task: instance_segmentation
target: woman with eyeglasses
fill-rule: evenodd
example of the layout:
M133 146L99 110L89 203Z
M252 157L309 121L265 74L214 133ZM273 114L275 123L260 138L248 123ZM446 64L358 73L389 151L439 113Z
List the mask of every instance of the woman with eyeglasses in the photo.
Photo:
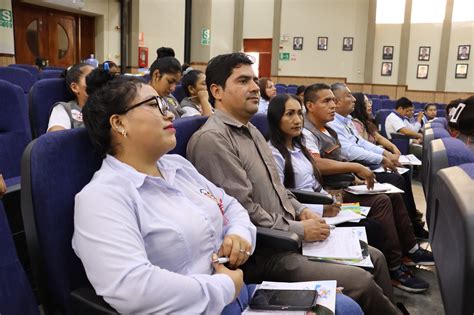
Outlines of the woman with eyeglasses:
M378 144L382 146L388 151L396 155L400 155L401 153L397 147L390 141L379 133L374 119L372 116L372 103L365 94L361 93L353 93L354 98L356 99L354 111L352 112L353 122L360 136L366 140L375 144Z
M208 91L206 83L206 76L201 70L195 70L189 67L184 71L181 83L185 93L186 97L182 100L180 104L184 113L180 117L205 116L209 116L213 114L211 103L210 105Z
M276 89L275 85L269 78L263 77L264 78L260 78L258 82L260 90L260 99L258 111L260 113L267 113L268 108L270 100L275 96L276 96Z
M74 249L84 265L87 275L97 294L101 296L120 313L147 313L219 314L238 295L243 283L243 273L238 267L247 261L254 249L256 230L250 221L246 210L233 198L204 178L187 160L177 155L166 155L176 144L175 129L172 122L173 117L166 103L152 87L134 78L119 77L113 79L94 91L88 90L90 96L83 112L85 125L92 143L97 151L104 156L101 168L95 173L90 183L76 195L74 224L75 228L72 243ZM229 262L225 265L217 262L217 257L229 257Z

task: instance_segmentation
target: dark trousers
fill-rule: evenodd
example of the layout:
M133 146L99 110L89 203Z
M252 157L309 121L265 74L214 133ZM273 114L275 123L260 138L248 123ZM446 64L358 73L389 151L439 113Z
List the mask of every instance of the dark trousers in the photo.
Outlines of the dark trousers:
M402 195L406 209L407 209L409 217L413 225L420 224L417 220L417 210L413 195L411 183L411 179L410 172L407 172L402 175L395 173L384 172L382 173L376 173L376 178L378 182L385 183L389 183L406 192Z
M384 233L383 237L384 241L382 251L387 259L389 268L393 268L398 267L401 263L401 259L403 252L411 249L416 243L416 241L412 225L402 198L400 194L355 195L348 193L344 193L343 198L343 202L358 202L363 206L370 206L371 208L367 218L376 220L382 227Z

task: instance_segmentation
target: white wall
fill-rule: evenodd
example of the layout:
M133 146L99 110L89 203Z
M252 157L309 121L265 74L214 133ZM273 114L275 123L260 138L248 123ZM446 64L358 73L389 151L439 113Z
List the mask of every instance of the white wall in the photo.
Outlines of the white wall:
M273 38L273 26L274 4L274 0L244 0L244 10L243 33L243 39Z
M410 30L410 37L407 70L407 80L406 82L410 90L436 90L437 79L442 30L443 25L439 23L435 24L429 24L412 24ZM417 64L428 64L429 66L428 79L416 79L417 71ZM420 46L431 46L430 61L419 61L418 58Z
M182 62L184 57L184 35L185 13L185 0L139 0L139 32L144 32L144 46L149 48L149 66L156 58L156 49L163 46L167 47L171 47L175 50L176 58Z
M233 49L234 19L235 7L234 0L213 0L212 3L211 28L210 51L210 58L220 54L232 53Z
M446 83L445 90L454 92L467 91L474 92L474 73L473 75L474 67L474 21L469 22L453 22L451 32L450 44L446 77ZM470 60L457 60L458 45L471 45L470 54ZM468 73L466 79L455 79L455 68L457 63L468 64Z
M400 45L402 25L400 24L377 24L375 34L374 47L373 70L372 83L377 84L397 84L400 52ZM383 46L394 46L393 60L382 60L383 52ZM382 76L381 74L382 62L392 62L392 76Z
M285 61L280 61L278 74L284 76L311 76L334 77L346 77L351 82L364 82L364 72L367 26L369 0L282 0L281 19L281 35L289 38L288 42L282 42L280 52L289 52L295 60ZM328 51L317 51L317 36L328 36ZM303 50L292 50L292 41L295 36L304 36ZM342 51L343 37L353 37L353 51Z

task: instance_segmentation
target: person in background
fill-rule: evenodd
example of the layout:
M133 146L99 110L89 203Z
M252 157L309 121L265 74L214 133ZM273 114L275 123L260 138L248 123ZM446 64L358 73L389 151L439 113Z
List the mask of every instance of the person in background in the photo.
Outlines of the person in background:
M156 50L157 55L157 59L165 57L175 57L175 52L173 48L167 47L161 47Z
M456 109L459 104L462 103L463 100L459 98L459 99L452 100L451 102L447 104L446 109L446 116L448 123L448 131L452 137L457 138L459 134L459 130L457 124L458 123L455 123L451 122L451 118L453 117L456 112Z
M260 98L258 112L261 113L267 113L268 106L269 102L276 94L276 88L274 84L269 78L263 77L264 78L260 78L258 82L260 90Z
M457 138L465 143L474 151L474 143L473 139L474 133L474 95L461 101L457 106L451 115L449 122L454 125L455 125L458 131Z
M417 118L415 124L410 123L409 118L413 117L414 109L413 103L406 97L401 97L403 98L398 99L396 103L394 112L388 115L385 122L385 127L388 139L391 139L391 133L400 133L411 137L415 139L414 143L420 143L422 140L422 135L418 132L421 127L421 121L423 117L423 112L418 113Z
M206 76L202 71L198 70L193 70L191 67L184 71L181 83L185 93L186 97L181 101L180 106L184 113L180 117L203 116L209 116L213 113L211 105L209 101L209 96L206 83Z
M424 110L423 112L424 114L421 123L423 127L427 122L428 122L436 118L437 114L437 105L432 103L428 103L424 106Z
M178 155L166 155L176 144L175 129L172 123L173 116L167 105L152 87L136 78L114 77L101 86L87 87L90 97L84 109L84 122L91 141L97 152L104 157L101 167L86 186L75 197L73 249L83 263L87 276L97 293L119 313L138 314L218 314L237 297L243 284L243 273L238 267L245 263L254 250L256 238L256 230L244 208L233 198L207 180L185 159ZM230 258L226 265L215 262L218 256Z
M79 63L67 70L65 80L68 91L74 96L74 99L68 102L59 102L53 105L50 116L48 125L47 132L51 132L68 129L83 127L82 110L88 97L86 90L86 76L90 74L94 69L92 66L84 63Z
M35 64L36 68L40 71L44 70L44 69L47 65L47 61L44 59L40 57L37 57L35 60Z
M116 74L120 74L120 69L116 63L112 61L106 61L99 67L105 71L109 71L111 73L115 75Z
M169 56L170 57L162 57L155 60L150 68L150 85L157 91L158 95L164 98L170 108L170 111L174 114L175 118L181 117L184 113L179 103L171 93L175 90L177 84L181 78L181 65L177 59Z
M301 86L298 86L296 91L296 95L300 100L302 104L304 101L304 93L306 86L304 85L300 85ZM305 109L303 105L303 107L303 112Z
M419 292L426 291L430 285L422 279L414 276L402 262L403 251L407 251L412 259L411 264L418 264L433 265L433 258L431 253L418 246L411 223L403 199L400 194L390 194L364 195L356 196L346 192L342 192L342 202L358 202L363 206L371 207L368 217L377 220L382 226L384 243L383 250L391 275L393 285L409 292ZM275 96L270 103L267 116L269 127L270 139L269 143L278 168L278 172L283 183L288 188L326 193L320 181L320 173L315 161L306 147L302 132L303 126L303 115L302 106L295 96L286 94ZM325 205L319 215L324 216L333 216L335 204Z
M382 146L388 151L396 155L401 155L400 151L394 144L384 137L379 133L374 119L372 116L372 103L365 94L361 93L352 93L355 99L355 103L354 110L351 114L353 121L355 127L362 138L374 144L377 144Z

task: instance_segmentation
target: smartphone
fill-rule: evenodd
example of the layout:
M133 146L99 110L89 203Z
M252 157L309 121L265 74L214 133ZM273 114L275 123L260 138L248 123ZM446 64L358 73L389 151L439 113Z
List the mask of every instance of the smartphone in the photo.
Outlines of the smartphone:
M309 310L316 306L318 294L316 290L287 290L265 289L258 289L253 296L249 304L250 308L265 310Z

